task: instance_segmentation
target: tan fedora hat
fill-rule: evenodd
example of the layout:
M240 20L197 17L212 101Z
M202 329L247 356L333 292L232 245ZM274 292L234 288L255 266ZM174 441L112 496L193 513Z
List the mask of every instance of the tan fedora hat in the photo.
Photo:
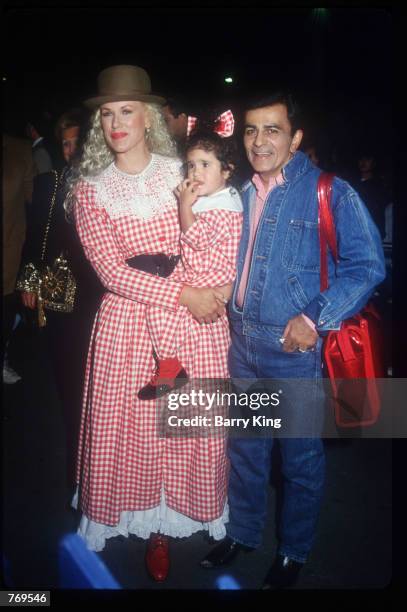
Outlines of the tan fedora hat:
M105 69L100 72L97 79L98 85L98 95L88 99L83 103L89 108L95 108L107 102L122 101L136 101L149 102L163 105L165 102L165 98L151 94L151 81L149 76L143 68L137 66L127 65L116 65Z

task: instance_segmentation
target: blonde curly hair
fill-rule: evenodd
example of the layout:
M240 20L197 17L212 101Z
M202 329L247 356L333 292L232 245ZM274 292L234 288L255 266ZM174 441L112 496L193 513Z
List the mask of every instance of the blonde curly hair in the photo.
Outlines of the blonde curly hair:
M76 164L72 166L67 182L67 194L64 203L64 207L68 216L70 215L75 201L76 186L78 182L98 176L114 159L114 154L106 143L101 124L100 109L98 108L91 117L89 130L85 139L82 156ZM175 142L170 135L167 128L161 108L158 104L148 103L143 103L147 111L150 121L150 128L145 134L146 143L150 152L170 157L177 157L177 151Z

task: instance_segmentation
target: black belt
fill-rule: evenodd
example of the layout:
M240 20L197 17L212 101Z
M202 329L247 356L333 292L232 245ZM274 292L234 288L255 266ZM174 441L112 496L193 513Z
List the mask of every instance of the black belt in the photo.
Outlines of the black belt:
M136 269L155 275L162 277L167 277L171 275L180 259L180 255L174 255L168 256L162 253L156 254L146 254L135 256L127 260L126 261L127 265Z

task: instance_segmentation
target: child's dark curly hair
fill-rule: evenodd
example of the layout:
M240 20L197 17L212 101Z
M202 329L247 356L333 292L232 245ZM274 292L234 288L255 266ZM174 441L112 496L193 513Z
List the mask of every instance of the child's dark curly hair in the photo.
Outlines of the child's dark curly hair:
M212 152L219 161L220 161L222 170L230 172L230 178L235 170L237 162L237 157L236 144L233 137L223 138L212 130L200 129L193 132L187 140L184 149L184 153L185 157L190 150L197 149L201 149L208 152Z

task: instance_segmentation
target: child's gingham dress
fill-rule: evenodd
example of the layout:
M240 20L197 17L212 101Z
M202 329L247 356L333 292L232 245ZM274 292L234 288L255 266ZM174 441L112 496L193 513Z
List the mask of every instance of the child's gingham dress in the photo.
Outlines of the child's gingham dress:
M177 205L173 190L182 179L180 161L153 154L149 165L139 175L129 175L120 171L112 164L95 179L79 183L74 211L77 228L85 253L107 290L95 319L88 356L78 454L77 474L79 489L73 501L83 513L78 531L92 550L102 550L108 537L133 533L144 538L157 531L174 536L186 536L205 528L216 540L224 537L227 518L226 492L228 467L225 438L220 436L192 437L159 437L156 430L156 402L138 400L137 391L149 381L155 369L152 347L146 323L146 310L149 305L171 310L176 310L182 284L147 274L127 266L125 260L138 254L153 253L180 254L180 233ZM212 324L197 326L198 332L191 335L180 352L180 358L193 378L227 378L228 330L221 319Z
M200 197L193 206L193 211L196 215L196 220L185 233L181 233L181 250L182 260L178 265L171 278L195 287L216 287L231 283L235 280L237 254L241 232L243 207L240 196L233 187L227 187L212 195ZM147 312L148 327L157 356L161 359L178 356L180 348L186 341L189 334L200 334L200 325L185 306L180 306L175 313L151 307ZM221 319L227 329L229 324L226 313Z

